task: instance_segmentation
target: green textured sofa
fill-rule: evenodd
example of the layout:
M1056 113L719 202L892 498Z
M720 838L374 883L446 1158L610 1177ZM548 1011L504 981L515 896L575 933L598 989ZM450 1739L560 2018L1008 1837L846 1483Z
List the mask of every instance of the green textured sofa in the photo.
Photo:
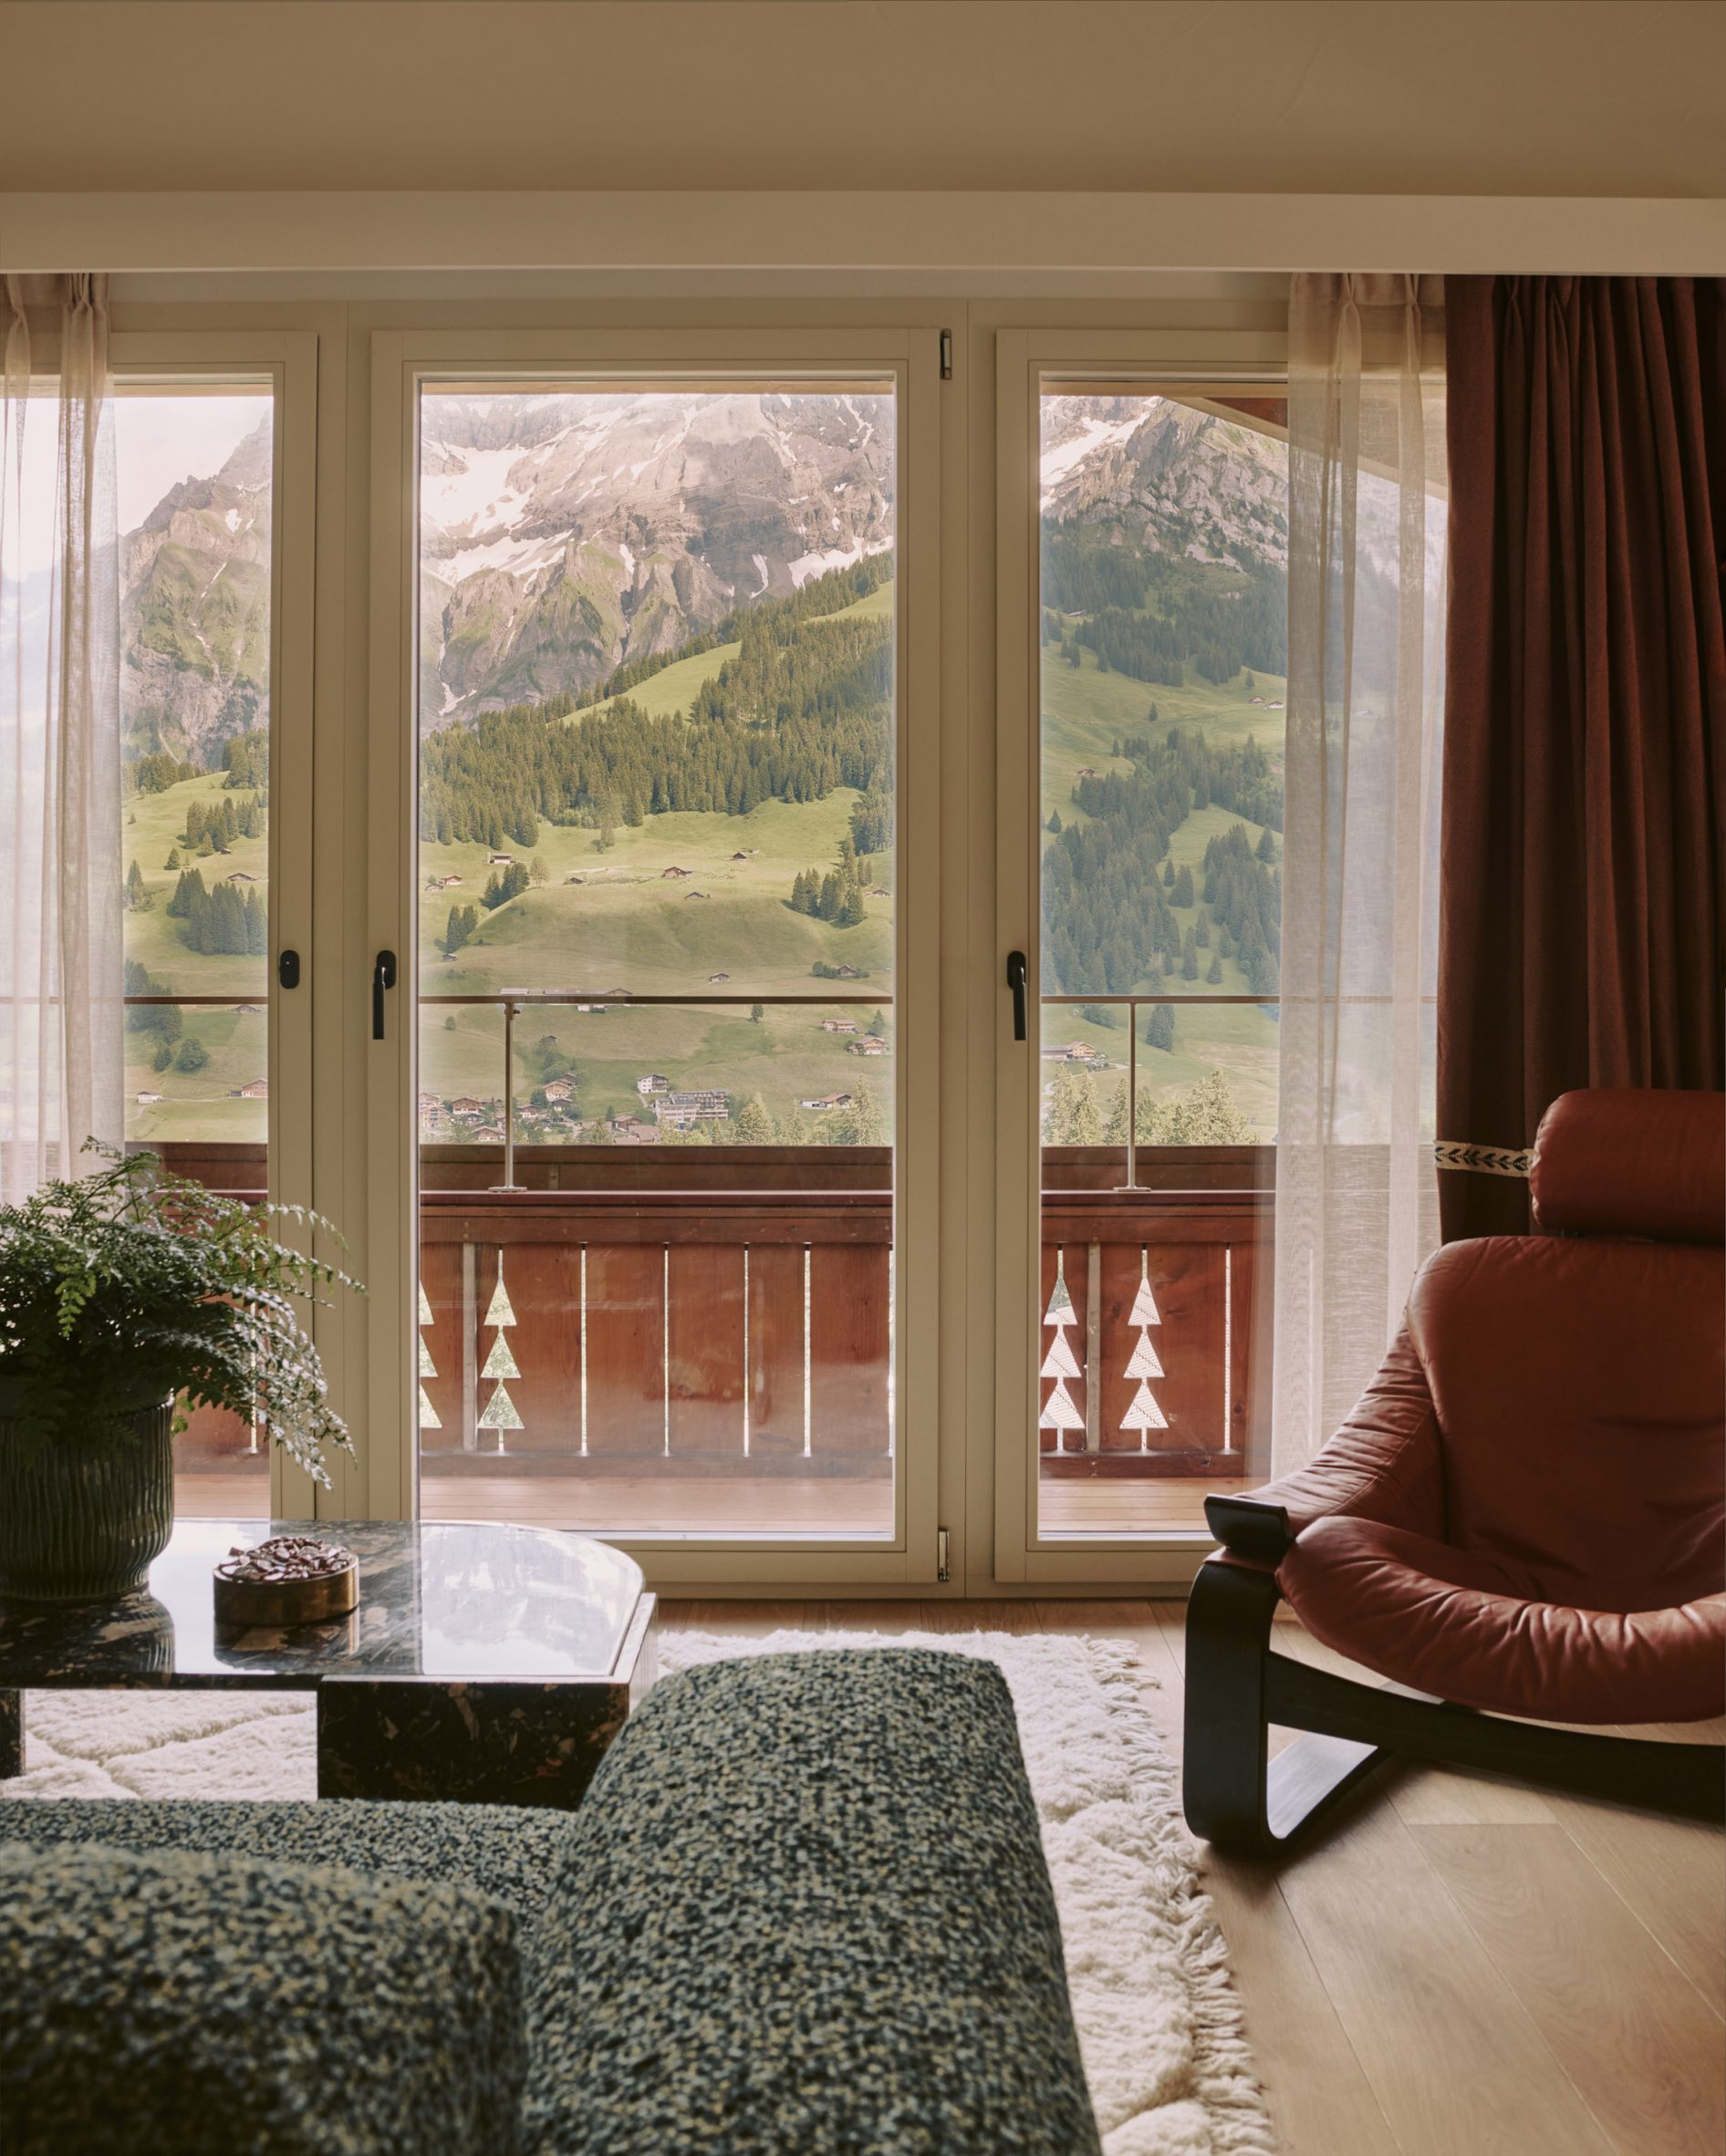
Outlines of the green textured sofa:
M503 2140L539 2156L1096 2156L1098 2146L1068 2003L1058 1927L1008 1692L993 1665L917 1649L798 1653L715 1664L664 1679L628 1725L576 1814L439 1804L0 1801L0 1845L93 1844L209 1866L209 1855L323 1870L332 1899L353 1892L352 1876L472 1886L515 1914L527 2043L520 2114ZM53 2043L54 2013L0 1995L0 2116L34 2046ZM353 2138L341 2146L402 2150L419 2143Z

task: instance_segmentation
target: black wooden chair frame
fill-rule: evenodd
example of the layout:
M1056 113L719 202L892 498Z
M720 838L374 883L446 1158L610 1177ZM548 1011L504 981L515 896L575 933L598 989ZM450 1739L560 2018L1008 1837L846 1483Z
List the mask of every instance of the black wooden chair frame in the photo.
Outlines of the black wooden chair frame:
M1274 1568L1294 1539L1284 1507L1251 1498L1211 1497L1205 1503L1210 1528L1243 1563L1214 1556L1200 1569L1188 1606L1183 1805L1191 1830L1225 1850L1268 1856L1286 1851L1386 1756L1524 1780L1599 1798L1715 1822L1726 1813L1726 1747L1599 1736L1485 1715L1395 1684L1366 1685L1272 1652L1272 1625L1280 1593ZM1305 1733L1271 1759L1267 1734L1273 1724Z

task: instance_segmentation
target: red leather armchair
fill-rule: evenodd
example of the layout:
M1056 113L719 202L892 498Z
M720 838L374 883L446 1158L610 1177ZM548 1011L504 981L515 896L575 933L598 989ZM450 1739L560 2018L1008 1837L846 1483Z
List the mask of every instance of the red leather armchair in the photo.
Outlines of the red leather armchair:
M1287 1842L1384 1751L1538 1779L1704 1817L1719 1817L1726 1791L1726 1756L1719 1747L1647 1743L1537 1726L1700 1720L1726 1710L1726 1094L1596 1090L1562 1095L1542 1119L1532 1172L1536 1235L1461 1241L1437 1252L1414 1281L1403 1326L1367 1394L1310 1466L1244 1498L1211 1498L1206 1517L1224 1547L1201 1570L1189 1608L1185 1804L1193 1829L1222 1844L1273 1850ZM1312 1635L1389 1681L1368 1688L1271 1653L1271 1618L1285 1598ZM1268 1723L1311 1732L1266 1767Z

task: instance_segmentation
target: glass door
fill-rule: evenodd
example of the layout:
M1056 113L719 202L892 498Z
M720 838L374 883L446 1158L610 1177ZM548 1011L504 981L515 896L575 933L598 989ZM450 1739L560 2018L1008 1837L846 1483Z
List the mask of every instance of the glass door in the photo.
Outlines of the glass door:
M1281 383L1263 377L1040 362L1023 339L1003 369L1003 418L1025 460L1008 514L1021 516L1014 627L1026 714L1011 751L1024 759L1002 851L1022 922L1033 1015L1013 1078L1019 1112L1035 1135L1028 1231L1003 1299L1024 1369L1003 1526L1014 1560L1038 1570L1158 1568L1159 1552L1204 1537L1203 1496L1263 1481L1268 1461L1270 1265L1276 1104L1287 572L1286 408Z
M414 1501L421 1516L534 1521L639 1542L875 1552L892 1578L935 1561L907 1462L906 1373L928 1319L907 1305L906 1226L933 1206L906 1177L929 1062L918 1066L906 892L923 870L907 853L908 772L923 760L908 645L908 367L897 353L872 363L491 367L464 350L459 365L411 364L401 380L403 433L413 461L411 823L404 851L413 895L407 932L415 1238L408 1403Z
M280 953L292 948L307 968L309 571L313 348L309 337L184 338L119 333L115 337L114 456L120 534L121 822L124 907L126 1145L156 1153L171 1172L252 1198L307 1198L309 1186L309 1034L303 1006L281 987ZM194 1408L175 1446L177 1509L187 1515L265 1518L287 1504L309 1511L310 1484L286 1474L255 1428L228 1411Z

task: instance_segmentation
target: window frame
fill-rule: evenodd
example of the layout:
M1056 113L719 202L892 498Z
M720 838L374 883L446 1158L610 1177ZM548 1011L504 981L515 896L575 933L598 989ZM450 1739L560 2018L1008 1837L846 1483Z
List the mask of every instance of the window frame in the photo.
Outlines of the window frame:
M1102 394L1122 389L1279 383L1286 379L1286 336L1274 329L1101 327L1070 319L1035 327L1004 325L996 331L994 372L995 595L994 1179L993 1575L998 1583L1177 1589L1187 1584L1213 1539L1202 1527L1148 1536L1058 1538L1044 1535L1039 1516L1037 1419L1042 1181L1038 1042L1014 1042L1004 957L1014 949L1026 954L1028 1008L1041 1011L1040 864L1040 399L1047 375L1071 389L1094 381Z
M200 327L150 328L125 327L126 310L117 307L109 337L109 369L118 385L267 382L275 403L271 569L269 897L267 969L267 1195L272 1205L309 1207L313 1203L314 1037L311 984L317 977L313 931L314 709L318 338L310 329ZM269 1462L269 1506L273 1518L312 1519L321 1491L274 1445ZM300 952L302 987L289 992L279 988L276 961L284 948ZM323 1351L332 1313L315 1307L307 1323ZM282 1239L306 1244L303 1231L285 1222Z
M417 758L411 708L417 611L417 394L425 379L594 373L670 378L681 374L893 374L899 397L898 768L902 835L896 885L896 1153L893 1260L894 1533L889 1541L805 1537L608 1537L640 1562L653 1586L888 1588L939 1581L941 1196L941 385L939 330L904 321L832 328L794 319L778 327L704 327L691 309L673 325L503 327L494 308L473 327L375 327L369 336L370 526L368 561L367 755L370 799L364 903L368 951L395 949L403 990L416 935ZM369 1436L363 1475L340 1494L344 1509L377 1517L411 1517L416 1477L413 1293L418 1210L412 996L395 992L386 1042L368 1050L362 1110L368 1133L365 1228L369 1297L364 1419Z

